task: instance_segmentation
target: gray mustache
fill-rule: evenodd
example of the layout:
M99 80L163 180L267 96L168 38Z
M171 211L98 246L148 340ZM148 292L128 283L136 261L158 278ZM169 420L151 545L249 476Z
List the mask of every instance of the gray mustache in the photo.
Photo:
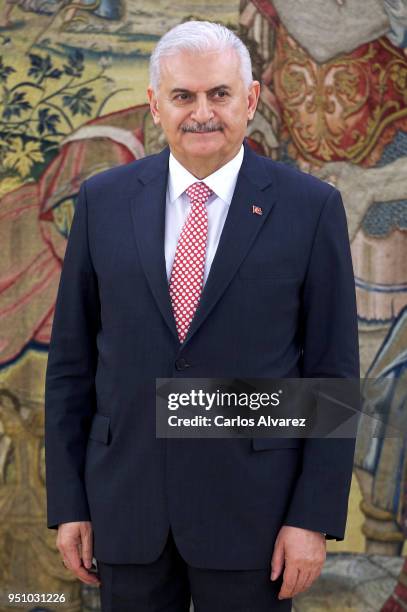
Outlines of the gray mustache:
M183 132L201 133L219 131L223 131L223 127L220 125L207 124L205 125L183 125L181 128Z

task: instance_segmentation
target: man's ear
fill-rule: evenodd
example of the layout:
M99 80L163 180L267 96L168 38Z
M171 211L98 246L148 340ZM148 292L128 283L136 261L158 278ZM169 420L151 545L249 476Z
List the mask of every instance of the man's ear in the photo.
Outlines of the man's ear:
M250 122L253 118L258 104L260 93L260 83L257 81L253 81L249 88L248 97L248 119Z
M158 107L158 101L154 91L150 84L147 90L148 100L149 98L150 109L153 119L155 125L159 125L160 123L160 117Z

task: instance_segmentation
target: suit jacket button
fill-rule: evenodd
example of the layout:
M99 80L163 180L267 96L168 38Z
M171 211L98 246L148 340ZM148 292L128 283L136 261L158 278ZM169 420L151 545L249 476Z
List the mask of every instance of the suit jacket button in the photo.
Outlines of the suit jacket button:
M185 358L180 358L176 360L175 364L176 368L178 371L182 371L190 367L190 365L186 360Z

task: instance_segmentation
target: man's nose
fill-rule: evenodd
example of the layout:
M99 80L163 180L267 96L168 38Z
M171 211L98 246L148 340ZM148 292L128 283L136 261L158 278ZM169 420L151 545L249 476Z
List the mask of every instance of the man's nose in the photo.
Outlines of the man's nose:
M196 100L191 116L192 119L201 124L206 122L213 118L214 114L210 101L207 98L205 94L201 96L197 96Z

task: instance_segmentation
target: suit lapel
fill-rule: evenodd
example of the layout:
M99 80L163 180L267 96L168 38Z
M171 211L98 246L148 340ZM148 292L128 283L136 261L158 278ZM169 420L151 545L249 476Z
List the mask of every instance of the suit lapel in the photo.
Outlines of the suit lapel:
M181 349L187 344L206 319L230 283L264 223L274 204L274 192L270 174L270 167L245 144L245 153L233 196L214 259L196 312ZM178 336L170 298L166 273L164 245L165 237L165 215L169 149L167 148L151 160L139 177L139 186L140 192L135 194L131 207L136 239L142 265L152 292L159 308L170 330L178 340ZM253 214L252 206L260 207L262 214Z
M266 189L271 184L270 170L265 170L263 160L258 156L245 143L245 154L241 169L239 173L233 197L222 232L219 243L198 307L183 344L183 348L190 340L203 323L225 291L256 238L274 204L273 188ZM253 214L253 206L261 207L262 214Z
M142 266L151 290L163 317L172 333L178 338L175 321L172 310L166 273L164 242L165 238L165 222L166 192L168 176L168 165L169 149L166 148L151 160L139 177L139 182L136 193L131 202L131 209L138 250Z

